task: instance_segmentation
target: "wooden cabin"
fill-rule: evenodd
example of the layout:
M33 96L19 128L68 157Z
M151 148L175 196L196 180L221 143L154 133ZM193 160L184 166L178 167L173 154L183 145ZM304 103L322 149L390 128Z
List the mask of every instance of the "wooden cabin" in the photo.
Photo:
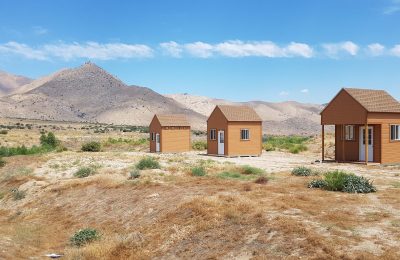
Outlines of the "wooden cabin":
M335 160L339 162L372 162L385 164L400 163L400 103L384 90L378 90L347 88L343 88L321 112L322 138L322 160L325 160L324 147L324 125L335 125Z
M209 155L232 156L260 156L262 152L262 120L254 110L247 106L217 105L207 120L207 151Z
M179 114L155 114L151 122L149 127L150 137L150 152L168 152L173 153L190 151L191 145L190 136L190 124L187 119L185 115Z

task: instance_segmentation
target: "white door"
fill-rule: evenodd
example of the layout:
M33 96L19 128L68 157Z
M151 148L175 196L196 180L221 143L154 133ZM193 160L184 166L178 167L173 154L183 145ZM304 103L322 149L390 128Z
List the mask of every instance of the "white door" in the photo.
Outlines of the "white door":
M361 161L365 161L365 127L360 127L359 150L359 160ZM372 162L373 160L373 127L371 126L372 127L368 127L368 161Z
M156 136L156 152L160 152L160 134L157 133Z
M218 131L218 153L219 155L223 155L225 154L224 151L224 131Z

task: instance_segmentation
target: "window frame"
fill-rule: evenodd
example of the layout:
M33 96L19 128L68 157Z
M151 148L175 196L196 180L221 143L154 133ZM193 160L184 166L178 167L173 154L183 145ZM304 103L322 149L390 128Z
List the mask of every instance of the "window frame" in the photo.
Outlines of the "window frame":
M390 124L390 130L389 137L391 142L396 142L400 141L400 124ZM392 135L392 127L394 127L395 131L395 135L397 135L397 139L396 136L393 137L395 137L393 140Z
M344 130L344 140L347 141L355 141L355 126L353 125L345 125ZM351 129L352 129L351 131L347 131ZM351 132L351 137L350 135Z
M151 141L155 141L155 136L154 138L155 134L154 132L149 133L151 134Z
M217 140L217 129L215 128L211 128L209 134L209 138L212 142L213 141ZM215 134L212 134L213 133Z
M249 141L250 139L250 129L246 128L242 129L240 129L240 140L245 141ZM247 131L247 136L243 133L246 133Z

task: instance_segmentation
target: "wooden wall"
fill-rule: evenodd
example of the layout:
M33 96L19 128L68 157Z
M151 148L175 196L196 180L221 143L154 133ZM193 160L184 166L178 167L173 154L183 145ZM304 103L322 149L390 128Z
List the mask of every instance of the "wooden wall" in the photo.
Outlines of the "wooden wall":
M321 124L327 125L332 124L330 125L349 124L365 124L367 116L367 111L345 91L343 90L338 93L338 94L327 106L321 113Z
M151 140L151 133L158 133L160 134L160 138L162 137L161 134L161 126L156 116L154 116L149 126L149 130L150 134L149 133L150 143L150 152L156 152L156 143L154 138L154 141ZM160 150L162 149L162 145L160 142Z
M359 149L360 131L360 127L365 125L355 125L354 132L355 136L355 140L344 140L344 132L343 134L344 129L342 125L335 125L335 160L340 162L353 161L359 161ZM373 161L380 163L381 161L381 125L368 125L373 127Z
M225 132L225 146L224 151L226 156L228 153L228 149L229 149L227 140L228 140L229 135L227 130L228 126L228 123L225 117L218 107L217 106L211 114L207 121L207 153L213 155L219 154L218 153L218 131L220 130L224 130ZM216 129L216 140L210 140L210 129Z
M228 154L229 156L248 155L254 155L259 156L262 152L262 122L229 122L228 127L229 137L225 139L228 141L229 147ZM249 129L250 139L248 140L241 140L241 129Z
M191 150L190 131L190 127L164 127L162 128L161 143L161 152L186 152Z
M381 138L382 142L382 161L381 161L383 164L400 163L400 141L391 141L390 138L390 124L388 123L384 123L386 124L382 124Z

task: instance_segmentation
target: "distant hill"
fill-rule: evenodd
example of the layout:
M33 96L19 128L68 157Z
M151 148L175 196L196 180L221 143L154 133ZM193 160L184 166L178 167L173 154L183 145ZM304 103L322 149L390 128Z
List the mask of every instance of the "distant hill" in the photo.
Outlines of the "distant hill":
M184 107L172 99L163 96L148 88L135 86L128 86L121 81L93 63L87 63L77 68L62 70L52 75L39 79L21 87L17 93L0 99L0 116L63 121L80 121L140 125L148 125L154 113L186 113L195 127L200 127L205 120L204 116Z
M291 134L301 134L306 135L319 133L320 129L320 117L319 113L323 107L322 105L314 104L306 104L293 101L280 102L278 103L259 101L239 102L234 102L226 100L212 98L201 96L197 96L186 94L172 94L166 96L171 98L180 103L184 106L206 116L210 114L216 105L220 104L241 105L247 105L253 107L263 120L264 122L264 130L269 133L286 135Z
M33 81L29 78L21 76L15 75L2 71L0 71L0 97L3 96L11 94L18 90L20 87Z
M253 101L237 103L225 100L187 94L161 95L146 87L128 86L117 78L93 63L86 63L80 67L69 69L64 69L33 81L23 77L6 81L19 83L7 84L6 96L0 96L0 117L7 117L46 120L109 123L147 126L155 113L181 113L186 114L191 122L193 129L206 129L206 119L217 104L237 104L248 105L254 108L264 121L264 131L270 134L300 134L307 135L319 133L320 129L320 117L318 113L322 109L321 105L300 103L292 101L277 103L258 101ZM13 78L13 76L3 76L2 78ZM11 75L5 73L1 75ZM24 82L28 84L21 85Z

